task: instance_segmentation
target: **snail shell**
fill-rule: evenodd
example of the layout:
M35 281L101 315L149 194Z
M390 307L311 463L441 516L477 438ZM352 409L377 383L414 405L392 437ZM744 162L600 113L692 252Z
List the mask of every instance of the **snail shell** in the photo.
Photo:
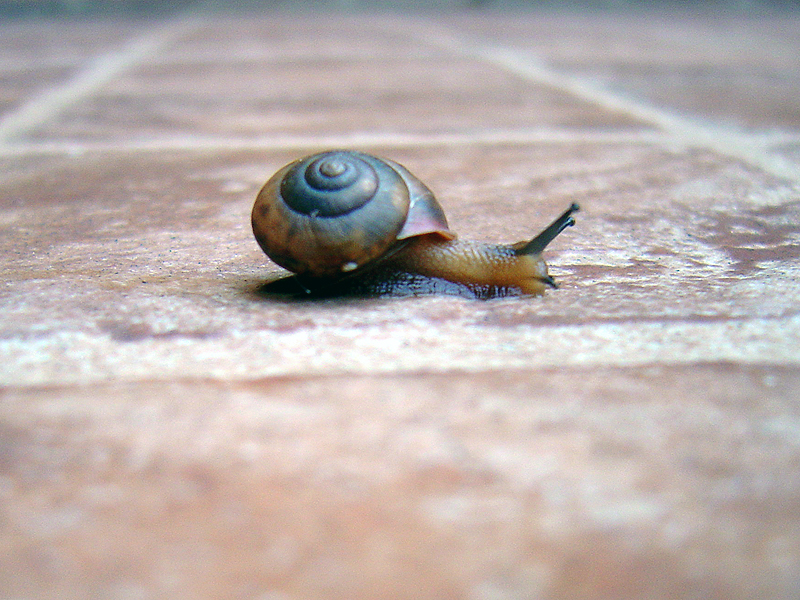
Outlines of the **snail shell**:
M277 264L309 280L334 280L363 272L376 263L390 261L398 269L467 285L514 287L528 294L542 294L546 286L556 287L540 254L547 244L575 220L570 215L579 208L574 204L538 236L529 241L511 245L490 245L458 240L448 226L444 212L431 191L400 164L360 152L336 150L310 156L290 163L273 175L259 192L252 211L252 224L255 237L263 251Z
M358 269L384 256L401 241L418 235L433 234L443 239L454 239L455 235L450 232L444 212L430 190L399 164L363 153L348 151L331 151L301 159L282 168L265 184L258 196L252 212L252 223L255 236L263 251L276 263L293 272L314 277L335 277Z

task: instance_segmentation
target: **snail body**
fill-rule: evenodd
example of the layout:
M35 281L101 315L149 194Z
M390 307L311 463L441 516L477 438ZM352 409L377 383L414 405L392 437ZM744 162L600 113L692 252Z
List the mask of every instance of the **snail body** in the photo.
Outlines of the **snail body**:
M377 265L474 287L516 288L525 294L538 295L555 284L541 255L545 247L565 228L574 224L571 214L579 209L575 204L532 240L515 244L488 244L461 240L450 230L443 210L430 190L400 164L355 151L330 151L307 157L286 165L271 177L258 194L251 215L254 235L261 248L273 261L307 281L320 285L367 273Z

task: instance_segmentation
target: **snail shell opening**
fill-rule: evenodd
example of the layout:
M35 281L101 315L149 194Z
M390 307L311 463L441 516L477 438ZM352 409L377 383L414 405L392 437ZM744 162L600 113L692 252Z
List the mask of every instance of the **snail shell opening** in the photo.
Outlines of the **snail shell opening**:
M362 267L376 259L397 243L397 238L405 223L410 202L409 190L402 177L386 162L367 154L349 151L330 151L296 161L279 170L262 188L253 207L252 220L254 234L263 251L276 263L294 272L319 277L335 277Z

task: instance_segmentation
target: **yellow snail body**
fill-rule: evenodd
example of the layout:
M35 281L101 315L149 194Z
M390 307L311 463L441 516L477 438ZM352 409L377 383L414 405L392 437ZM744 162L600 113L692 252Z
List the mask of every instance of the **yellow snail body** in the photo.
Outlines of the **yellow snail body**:
M497 245L458 240L448 226L444 212L431 191L398 163L355 151L329 151L294 161L281 169L261 188L252 211L253 232L261 248L274 262L295 273L309 286L322 286L368 273L377 265L477 288L515 288L524 294L539 295L555 284L541 255L545 247L565 228L574 224L572 215L579 208L575 203L549 226L531 240L509 245Z

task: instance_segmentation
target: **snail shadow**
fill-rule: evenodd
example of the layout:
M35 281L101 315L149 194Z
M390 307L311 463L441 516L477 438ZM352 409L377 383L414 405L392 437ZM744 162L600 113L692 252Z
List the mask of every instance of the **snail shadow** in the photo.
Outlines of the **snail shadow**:
M406 272L376 270L368 275L355 278L319 282L295 275L284 275L259 284L252 291L259 299L282 301L312 302L319 300L341 300L445 296L469 299L488 300L497 298L518 297L522 295L517 289L492 286L472 286Z

